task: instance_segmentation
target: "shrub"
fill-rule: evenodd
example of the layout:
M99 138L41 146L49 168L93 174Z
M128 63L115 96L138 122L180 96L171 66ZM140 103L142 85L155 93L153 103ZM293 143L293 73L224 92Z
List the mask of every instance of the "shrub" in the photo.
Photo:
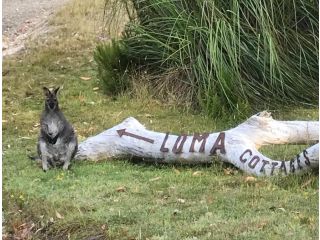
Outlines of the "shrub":
M183 0L131 0L130 5L134 10L136 18L129 22L123 36L123 43L126 48L126 59L137 66L148 69L156 76L171 69L178 69L184 73L180 81L190 86L197 105L210 114L219 114L225 110L243 110L243 106L265 104L272 105L288 103L314 105L318 104L318 5L316 0L293 0L289 1L277 0L270 1L242 0L211 1L201 0L191 1Z
M125 91L128 87L127 65L128 66L127 58L124 54L125 51L123 45L122 47L121 42L112 41L112 42L105 44L101 44L96 47L94 54L94 59L97 64L98 75L103 84L105 92L108 94L115 95Z

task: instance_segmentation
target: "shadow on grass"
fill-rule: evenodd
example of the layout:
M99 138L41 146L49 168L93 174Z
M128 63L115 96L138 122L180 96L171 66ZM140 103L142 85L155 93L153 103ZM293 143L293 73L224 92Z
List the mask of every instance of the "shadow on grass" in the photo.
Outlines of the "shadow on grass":
M62 207L40 198L30 197L26 200L21 197L21 193L10 191L12 192L3 191L3 197L4 209L11 209L4 216L4 223L11 223L6 225L5 232L6 239L31 239L27 237L32 237L32 239L46 239L59 240L70 239L70 235L77 236L77 239L93 239L97 240L108 239L108 227L105 222L98 221L86 216L87 209L83 208L79 209L70 204L66 203L63 204L63 209L67 209L67 213L60 210L59 214L55 209L62 208Z
M282 189L288 190L301 189L305 189L309 188L314 189L318 189L319 181L319 169L312 169L311 171L304 173L300 175L292 175L280 177L280 176L272 178L271 182L277 186Z
M217 169L220 171L223 171L223 169L230 168L234 170L238 170L234 165L218 160L218 158L213 158L212 162L196 162L191 163L187 162L176 162L172 163L164 162L160 159L151 159L136 157L137 156L132 156L123 161L133 165L137 165L145 167L152 167L160 169L170 169L174 167L176 168L185 169L199 169L201 168L206 169L210 168Z

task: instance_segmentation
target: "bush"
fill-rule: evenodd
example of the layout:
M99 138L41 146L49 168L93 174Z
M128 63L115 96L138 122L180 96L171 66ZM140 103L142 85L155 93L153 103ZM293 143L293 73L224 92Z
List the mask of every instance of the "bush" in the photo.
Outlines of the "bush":
M130 0L137 18L130 21L124 33L123 43L126 48L126 59L137 66L145 68L152 72L155 76L174 68L184 71L184 77L179 80L190 86L197 105L210 114L219 114L223 111L247 108L249 103L253 106L263 104L273 105L282 104L318 104L318 5L316 0L285 1L279 0L270 1L242 0L211 1L201 0L192 1L182 0L178 1L166 0Z
M105 92L108 94L113 95L119 94L127 89L129 84L128 80L127 71L128 61L127 63L127 58L124 54L125 51L123 46L120 44L122 43L113 41L107 44L101 44L96 47L94 54L94 59L97 64L98 68L98 75L103 84Z

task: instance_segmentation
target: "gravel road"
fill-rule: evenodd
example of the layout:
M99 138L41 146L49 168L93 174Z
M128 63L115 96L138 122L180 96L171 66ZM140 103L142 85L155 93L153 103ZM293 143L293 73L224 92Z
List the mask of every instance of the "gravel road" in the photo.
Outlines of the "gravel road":
M3 40L3 56L10 55L16 53L24 48L24 42L29 35L34 31L45 23L48 17L56 10L69 0L3 0L2 3L3 10L2 11L2 26L3 30L2 34Z

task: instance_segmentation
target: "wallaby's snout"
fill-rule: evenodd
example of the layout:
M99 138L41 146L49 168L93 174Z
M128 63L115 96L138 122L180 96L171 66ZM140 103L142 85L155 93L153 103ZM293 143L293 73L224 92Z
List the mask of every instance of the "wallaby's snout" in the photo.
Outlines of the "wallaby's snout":
M55 99L48 99L47 101L47 105L48 105L50 109L54 110L55 106L56 108L57 102Z
M48 132L48 134L50 138L54 138L56 134L57 133L52 132Z

